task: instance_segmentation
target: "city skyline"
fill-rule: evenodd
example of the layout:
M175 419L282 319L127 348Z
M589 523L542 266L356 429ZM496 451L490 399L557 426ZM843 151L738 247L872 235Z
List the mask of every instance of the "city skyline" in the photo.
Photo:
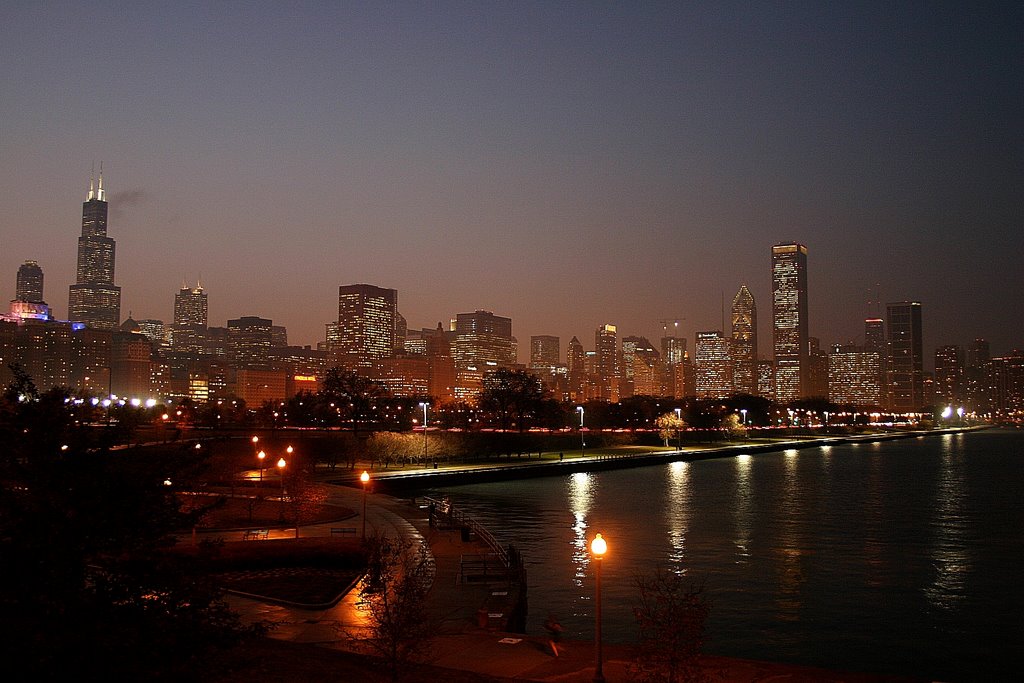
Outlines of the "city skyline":
M293 343L316 345L336 315L336 287L360 281L400 291L409 329L432 328L462 312L484 309L512 319L523 363L533 334L586 340L598 325L614 324L622 336L662 337L661 319L679 319L681 337L721 327L728 298L745 282L756 301L770 302L771 276L765 255L773 244L795 241L808 246L809 333L824 344L863 340L863 320L899 300L922 301L925 365L933 348L984 336L998 355L1022 343L1023 303L1012 295L1022 244L1018 137L1021 9L1006 3L965 10L859 5L840 9L730 6L684 9L661 4L638 9L569 4L556 8L399 7L379 12L356 8L312 8L304 14L264 5L236 15L217 8L171 17L156 7L116 13L101 3L96 10L29 6L5 18L1 53L11 67L0 78L4 123L0 179L11 198L3 219L0 276L11 300L18 266L35 259L46 274L46 298L57 317L66 317L64 291L76 278L73 245L91 164L103 160L110 205L109 237L117 242L117 285L122 288L121 318L171 320L178 283L200 279L208 293L211 324L253 315L287 326ZM758 322L761 357L767 356L771 319L763 313Z

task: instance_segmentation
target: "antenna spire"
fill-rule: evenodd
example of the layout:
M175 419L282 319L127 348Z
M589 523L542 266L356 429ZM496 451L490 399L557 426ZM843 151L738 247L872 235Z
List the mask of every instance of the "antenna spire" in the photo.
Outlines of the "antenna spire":
M96 198L101 201L105 201L103 185L103 163L101 160L100 165L100 169L98 181L97 196Z
M92 200L95 196L94 182L95 180L95 162L93 161L91 170L90 174L89 191L87 197L87 201Z

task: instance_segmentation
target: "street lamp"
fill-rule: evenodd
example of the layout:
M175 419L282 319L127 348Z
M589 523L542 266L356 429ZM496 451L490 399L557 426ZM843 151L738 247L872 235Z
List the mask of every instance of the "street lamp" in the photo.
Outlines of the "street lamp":
M367 471L364 470L361 475L360 478L363 488L362 523L362 537L365 541L366 535L366 508L367 488L370 480L370 476Z
M677 437L677 451L681 451L681 438L680 433L681 413L681 408L677 407L674 409L677 419L677 421L675 425L676 429Z
M423 461L425 466L428 453L427 444L427 418L428 404L425 402L420 402L419 405L423 410L423 421L422 425L423 429Z
M287 464L286 460L283 457L278 460L277 465L279 471L280 485L280 521L284 523L284 469Z
M594 683L601 683L605 681L602 668L602 635L601 612L601 573L602 559L607 549L607 545L601 534L597 533L591 544L591 552L594 557L596 578L595 583L595 635L596 663L595 674L593 679Z
M260 469L259 477L259 481L261 485L263 480L264 460L266 458L266 454L262 449L257 453L257 457L259 462L259 471Z
M585 457L585 443L583 431L584 427L584 415L585 411L583 406L577 406L576 410L579 414L580 422L581 448L581 458Z

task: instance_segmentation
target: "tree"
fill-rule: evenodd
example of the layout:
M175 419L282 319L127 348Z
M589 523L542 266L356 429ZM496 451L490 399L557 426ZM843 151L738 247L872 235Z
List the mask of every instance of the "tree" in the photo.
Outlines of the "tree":
M290 512L290 519L295 525L295 538L299 538L299 530L301 523L315 518L327 497L327 491L323 486L315 482L308 469L293 461L286 470L284 477L286 496L285 504Z
M325 377L319 395L321 401L335 404L338 413L348 418L358 443L361 426L369 426L370 419L374 413L374 406L376 401L387 397L387 392L372 380L368 378L336 366L329 369ZM350 469L354 469L358 453L352 449L349 460Z
M665 447L669 446L670 439L679 437L679 432L686 427L686 423L673 411L661 415L656 419L655 424L659 431L659 436L663 439Z
M425 612L425 600L432 578L432 567L425 544L415 546L410 540L374 535L367 540L367 572L360 590L360 597L368 611L368 626L363 636L350 634L384 659L388 666L393 681L397 681L406 666L420 657L428 648L433 629Z
M201 677L208 655L255 631L242 627L196 560L171 552L177 531L189 528L203 510L184 513L175 490L196 476L203 463L205 452L183 447L168 450L165 457L147 459L127 450L115 452L91 446L84 429L75 426L76 408L61 390L35 393L26 374L15 372L15 379L0 398L0 429L11 454L0 463L0 614L0 657L17 662L25 677L34 680L64 680L70 671L83 680L184 680Z
M547 394L539 377L524 370L513 370L505 368L500 368L485 375L483 379L483 388L480 394L479 405L482 409L494 413L502 430L508 430L514 417L519 432L525 431L527 417L536 415L540 410Z
M712 676L701 667L700 656L705 638L706 621L710 613L710 604L705 597L703 584L694 584L675 571L660 568L649 576L637 576L634 580L638 595L639 604L633 610L639 630L639 650L632 672L637 680L647 683L675 683L683 681L710 681Z
M721 426L728 436L729 440L733 441L742 439L746 439L747 434L747 430L746 426L742 424L740 417L733 412L722 417L721 422Z

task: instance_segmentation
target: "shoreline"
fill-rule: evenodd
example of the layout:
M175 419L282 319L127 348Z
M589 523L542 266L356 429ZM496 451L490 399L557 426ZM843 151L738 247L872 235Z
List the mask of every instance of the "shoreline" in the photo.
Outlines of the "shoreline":
M597 472L650 466L679 461L691 462L713 459L853 443L871 443L903 439L963 433L988 429L988 425L852 435L820 436L764 442L753 441L717 446L699 446L681 449L637 454L571 456L563 460L487 462L429 468L389 470L376 470L371 475L376 492L399 496L438 487L563 475L578 472ZM361 487L358 477L354 472L347 475L327 478L327 483L346 486Z

